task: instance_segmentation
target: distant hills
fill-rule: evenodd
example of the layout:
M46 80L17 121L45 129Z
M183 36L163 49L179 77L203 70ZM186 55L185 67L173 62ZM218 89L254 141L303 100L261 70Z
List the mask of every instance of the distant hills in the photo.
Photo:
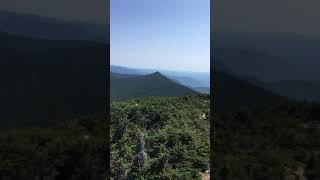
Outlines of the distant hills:
M191 95L195 92L206 94L210 92L210 87L193 87L186 85L173 77L167 77L160 73L146 74L153 71L139 71L139 69L130 68L119 66L111 66L111 97L114 99L121 99L121 97L129 98L134 97L148 96L151 94L161 95L165 94L174 95L182 95L184 94ZM213 90L212 94L213 100L213 106L215 111L229 111L245 109L259 105L272 104L279 103L287 100L286 98L265 88L258 86L248 80L242 78L224 71L218 70L214 72L214 78L212 82ZM158 84L156 79L162 79L163 84L168 84L166 85ZM169 88L169 84L178 88ZM162 89L162 92L155 90L157 89ZM127 74L120 74L122 73L129 73ZM194 91L190 92L190 90ZM151 88L156 87L158 88Z
M158 72L146 75L127 75L111 72L110 77L110 95L112 100L120 100L133 98L137 98L151 96L182 96L195 95L199 94L199 93L189 88L179 84L175 82Z
M214 37L215 41L211 41L215 48L215 62L222 63L235 73L246 76L254 76L263 81L296 80L312 81L319 80L320 74L317 67L320 66L318 59L320 58L320 54L318 50L320 46L320 38L316 36L308 36L300 34L290 33L255 32L241 32L225 31L219 30Z
M193 89L198 92L205 94L210 94L210 87L194 87Z
M5 32L15 35L26 37L34 38L38 38L52 40L83 40L101 42L105 43L109 42L109 26L107 23L103 24L93 24L82 22L77 22L65 21L58 19L53 18L45 17L29 14L4 11L0 11L0 29Z
M128 74L143 75L150 74L155 72L157 72L153 70L149 70L139 69L131 68L127 67L114 65L110 65L110 71L114 73L121 74Z

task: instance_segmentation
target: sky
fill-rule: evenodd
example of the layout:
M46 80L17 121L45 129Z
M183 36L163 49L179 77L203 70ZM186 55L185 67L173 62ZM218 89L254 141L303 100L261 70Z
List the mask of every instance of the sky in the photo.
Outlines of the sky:
M210 0L110 0L110 48L111 52L110 59L112 65L123 65L128 67L161 69L172 70L183 70L197 72L210 72Z
M319 21L320 13L319 9L320 5L320 0L215 0L212 7L214 14L213 21L217 29L223 29L248 32L282 32L297 33L307 35L316 36L320 36L320 25Z
M60 19L76 21L81 21L93 23L99 23L99 24L107 22L109 18L108 14L109 14L109 0L1 0L0 5L0 11L2 10L34 14L42 16L52 17Z

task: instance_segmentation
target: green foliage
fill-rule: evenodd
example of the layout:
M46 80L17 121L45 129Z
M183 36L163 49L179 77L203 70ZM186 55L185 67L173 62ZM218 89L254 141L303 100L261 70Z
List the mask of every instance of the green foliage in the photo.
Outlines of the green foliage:
M111 156L112 178L117 179L123 178L144 179L195 179L199 178L199 172L209 169L209 146L210 134L209 127L210 123L209 110L209 96L203 95L198 96L178 97L149 97L141 99L135 99L127 101L113 102L111 106ZM140 158L139 165L135 161Z
M313 103L305 103L289 102L281 105L259 107L249 110L231 113L227 113L217 114L214 120L214 144L211 152L214 152L216 178L225 179L258 179L256 180L283 179L289 173L295 171L298 166L305 167L305 176L309 179L320 178L320 158L319 154L320 140L320 105Z
M75 179L79 180L96 179L105 179L106 175L106 146L106 133L105 118L92 116L94 117L85 117L62 123L53 126L33 128L16 129L12 129L1 132L0 137L0 179L12 179L16 180L23 179L41 179L45 178L50 179Z

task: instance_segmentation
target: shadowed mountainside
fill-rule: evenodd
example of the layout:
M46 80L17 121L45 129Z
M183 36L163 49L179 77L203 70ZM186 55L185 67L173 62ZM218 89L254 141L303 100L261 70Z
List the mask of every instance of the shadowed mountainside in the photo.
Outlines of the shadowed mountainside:
M215 78L213 82L216 83L212 85L214 89L212 93L213 97L213 103L214 111L220 112L221 111L237 111L243 109L249 108L262 105L274 104L286 101L286 98L254 85L247 81L236 77L227 73L220 71L216 71L214 74Z
M198 94L198 93L186 87L176 83L160 73L158 72L147 75L138 76L134 75L120 75L116 73L111 73L110 80L110 87L111 99L114 100L128 99L133 98L151 96L181 96L194 95Z
M318 50L320 45L319 37L292 33L242 32L222 31L218 31L215 37L215 41L211 43L215 44L214 54L215 52L215 64L220 70L236 76L248 81L255 85L286 97L299 100L319 101L320 99L318 94L320 87L319 79L318 62L320 55Z
M1 50L0 61L0 98L1 100L0 105L1 123L10 124L22 125L38 123L42 123L53 120L69 118L76 114L104 113L105 109L105 99L107 95L108 89L106 84L108 75L106 70L109 51L108 45L104 44L85 41L54 41L20 37L2 32L0 32L0 46Z

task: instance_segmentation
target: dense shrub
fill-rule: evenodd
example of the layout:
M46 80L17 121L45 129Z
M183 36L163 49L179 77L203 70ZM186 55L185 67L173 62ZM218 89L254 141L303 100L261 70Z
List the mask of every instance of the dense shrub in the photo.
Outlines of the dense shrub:
M209 97L200 95L199 96L179 97L152 97L112 103L111 110L111 139L114 139L111 143L111 150L112 158L111 162L113 179L195 179L199 178L199 172L209 169L209 145L210 135L209 126L210 122L209 111Z

